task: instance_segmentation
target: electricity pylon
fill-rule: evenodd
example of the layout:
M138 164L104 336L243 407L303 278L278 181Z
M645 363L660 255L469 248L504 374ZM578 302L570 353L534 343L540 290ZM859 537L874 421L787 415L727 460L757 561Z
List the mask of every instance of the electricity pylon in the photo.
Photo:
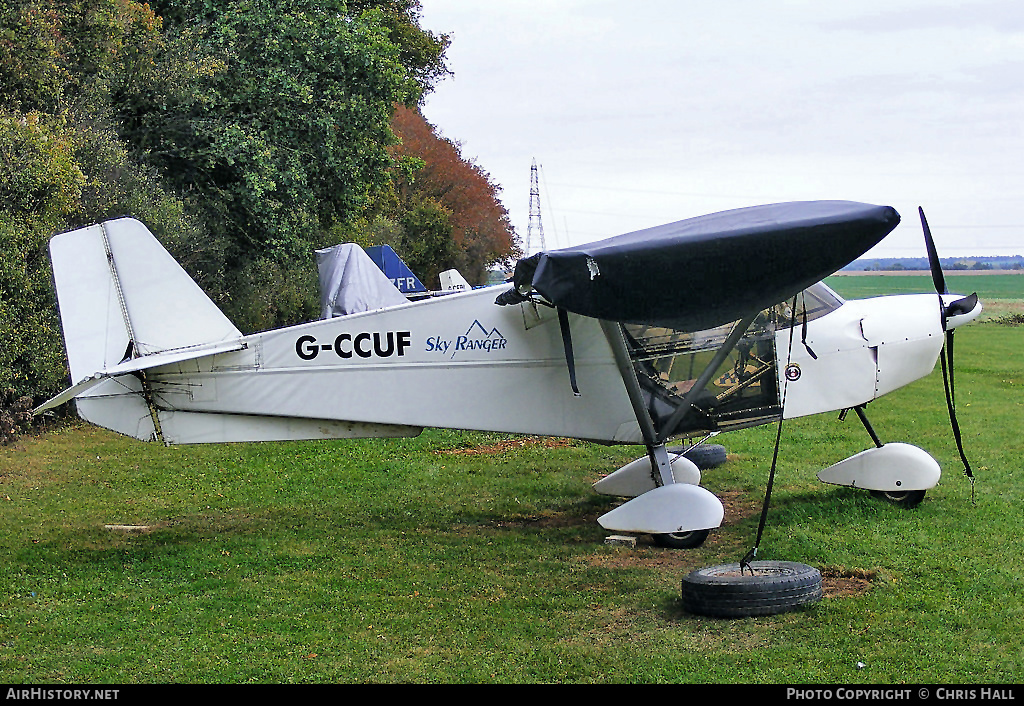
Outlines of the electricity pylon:
M541 210L538 173L538 166L534 158L531 168L529 214L525 251L526 256L532 255L531 248L534 244L534 232L539 238L539 247L538 252L545 250L546 246L541 215Z

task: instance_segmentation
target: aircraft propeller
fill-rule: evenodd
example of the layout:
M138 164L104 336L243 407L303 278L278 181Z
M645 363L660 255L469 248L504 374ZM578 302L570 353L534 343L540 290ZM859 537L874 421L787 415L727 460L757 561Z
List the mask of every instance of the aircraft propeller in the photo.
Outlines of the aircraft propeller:
M943 348L940 354L948 412L953 433L964 468L965 475L973 481L973 472L964 452L960 428L956 417L955 398L953 345L955 325L950 325L950 318L973 311L979 301L976 293L951 301L945 295L949 294L935 245L923 208L919 207L919 211L931 273L935 289L939 297L941 319L945 337Z

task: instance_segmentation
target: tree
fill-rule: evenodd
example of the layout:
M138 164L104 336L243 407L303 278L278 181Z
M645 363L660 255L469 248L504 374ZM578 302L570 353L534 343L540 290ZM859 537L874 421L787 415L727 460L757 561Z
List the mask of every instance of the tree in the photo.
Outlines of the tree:
M411 270L426 283L438 282L440 272L455 267L458 262L458 249L452 237L452 212L439 202L429 197L418 196L414 198L407 206L401 217L402 234L395 247Z
M401 142L391 152L400 160L414 158L423 165L419 169L393 172L399 200L414 208L428 200L441 204L450 214L451 240L455 250L454 264L471 283L481 283L489 266L518 256L520 252L515 233L505 209L498 198L499 189L482 168L462 156L459 144L442 136L416 109L397 105L391 125Z
M386 148L393 140L389 122L394 102L415 102L427 87L416 76L432 74L425 66L411 72L402 62L402 48L392 40L386 13L376 8L352 14L344 2L325 0L279 3L272 0L251 0L239 3L157 2L171 12L178 24L168 56L185 57L207 69L193 72L187 85L167 85L125 118L125 135L139 153L158 168L180 192L203 195L196 202L206 212L208 224L222 228L229 246L228 267L235 270L265 255L281 261L308 254L310 241L336 224L349 222L361 215L376 191L385 188L392 163ZM197 5L207 9L201 16L188 14ZM445 42L435 41L435 62ZM181 78L182 71L170 71L167 76Z
M200 215L210 238L224 254L221 298L230 317L244 317L243 329L299 322L310 310L318 295L305 272L312 261L312 249L329 244L329 234L352 227L388 195L393 161L387 149L395 140L389 123L395 103L415 103L443 71L443 52L448 42L414 26L419 2L368 2L348 4L335 0L217 2L213 0L157 1L171 28L157 72L161 79L127 105L120 116L121 134L133 147L138 158L154 166ZM282 303L262 294L272 283L246 282L245 278L272 271L275 288L282 279L298 279L287 286L306 292L292 299L295 308L269 307L261 317L251 305L228 293L246 290L257 300Z
M56 319L51 291L49 262L45 249L46 240L78 206L86 179L74 158L74 147L65 124L49 124L34 114L24 118L3 113L0 117L0 212L0 342L0 391L13 390L16 395L33 394L40 389L53 392L63 382L64 372L59 325Z
M161 43L159 20L147 6L127 0L15 0L0 8L0 139L0 390L4 399L47 396L65 385L66 371L45 243L53 234L110 217L131 213L147 221L156 233L173 233L170 245L194 236L195 224L185 214L182 202L166 192L153 172L132 159L113 126L111 102L143 85Z
M94 113L103 109L111 92L127 93L146 80L154 65L154 57L162 43L161 22L148 5L128 0L7 0L0 10L0 96L9 110L55 114L71 111Z
M131 0L9 0L0 7L0 199L0 390L6 401L24 392L43 397L62 385L65 374L45 246L52 234L124 214L142 219L186 269L241 328L250 330L294 323L316 311L316 278L312 251L343 231L406 237L411 251L444 263L454 263L451 235L469 242L468 231L450 228L457 211L427 193L400 202L394 178L422 163L388 151L397 141L390 125L395 105L414 106L447 71L443 61L448 38L419 28L419 0L297 0L288 4L262 0L155 0L153 6Z

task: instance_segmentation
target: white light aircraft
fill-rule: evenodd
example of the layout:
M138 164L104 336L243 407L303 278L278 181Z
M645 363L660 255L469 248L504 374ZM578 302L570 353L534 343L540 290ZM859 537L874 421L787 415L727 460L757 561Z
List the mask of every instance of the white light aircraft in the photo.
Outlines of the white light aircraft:
M821 480L916 503L939 480L940 467L926 451L906 443L879 443L863 412L869 402L930 373L955 328L980 314L978 298L947 294L923 211L921 217L938 293L845 301L820 281L874 247L901 219L893 208L837 200L766 205L698 217L578 247L549 251L519 261L511 283L412 300L372 297L374 288L394 285L372 265L347 287L363 304L310 323L243 336L139 221L123 218L57 235L49 243L72 386L35 410L37 414L74 399L82 419L130 436L172 444L307 439L415 436L426 426L577 438L606 444L644 444L647 454L594 484L597 492L630 499L598 519L606 530L653 535L664 546L696 546L724 519L721 500L700 485L700 468L666 444L675 439L706 439L716 433L828 411L856 410L876 445L820 472ZM951 419L963 457L951 394L947 394Z

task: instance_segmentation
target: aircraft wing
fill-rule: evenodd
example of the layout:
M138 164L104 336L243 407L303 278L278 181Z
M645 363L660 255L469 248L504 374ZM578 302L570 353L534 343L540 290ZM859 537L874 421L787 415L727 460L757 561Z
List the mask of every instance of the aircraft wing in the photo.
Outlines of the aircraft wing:
M853 261L885 237L901 220L894 208L846 201L816 201L773 204L715 213L631 233L576 247L543 252L518 262L513 279L514 289L501 295L497 303L515 303L533 290L556 306L581 315L617 322L665 326L684 331L702 330L727 323L787 299Z

